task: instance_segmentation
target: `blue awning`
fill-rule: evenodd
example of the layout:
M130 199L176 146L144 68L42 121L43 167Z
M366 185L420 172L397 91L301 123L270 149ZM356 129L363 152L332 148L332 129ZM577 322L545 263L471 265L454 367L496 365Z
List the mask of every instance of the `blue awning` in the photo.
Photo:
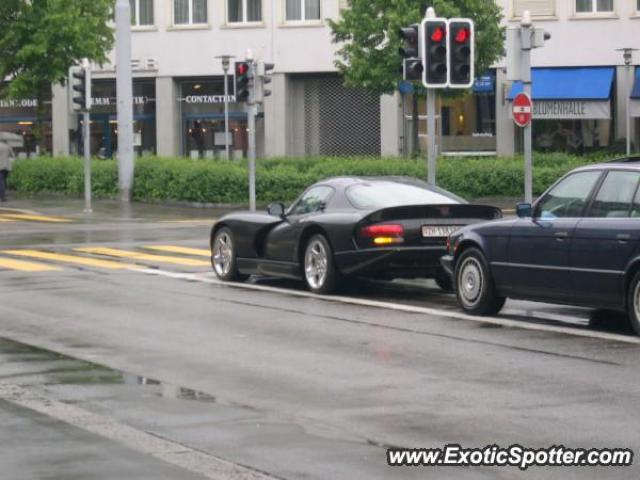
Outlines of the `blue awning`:
M640 99L640 68L636 68L634 85L631 94L631 98L634 99Z
M611 97L614 75L614 67L569 67L565 68L532 68L532 100L583 100L588 101L607 100ZM507 98L511 100L523 90L522 82L514 82Z

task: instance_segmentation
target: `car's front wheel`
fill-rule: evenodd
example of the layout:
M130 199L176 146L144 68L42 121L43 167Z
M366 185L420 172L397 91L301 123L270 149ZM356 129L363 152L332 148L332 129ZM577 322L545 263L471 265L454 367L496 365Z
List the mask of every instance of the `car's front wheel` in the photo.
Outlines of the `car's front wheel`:
M213 269L218 278L225 281L243 281L249 277L240 273L237 268L236 250L234 238L232 231L227 227L223 227L216 233L212 242L211 251L211 260Z
M498 313L504 305L506 298L497 294L489 266L482 252L476 248L470 248L462 253L456 265L455 274L455 287L458 303L465 312L475 315L493 315Z
M318 234L311 237L306 245L303 264L305 280L309 289L314 293L323 294L329 294L335 292L338 288L340 281L339 273L336 268L331 247L324 235Z
M629 286L628 292L627 305L629 319L631 326L636 334L640 336L640 270L634 276Z

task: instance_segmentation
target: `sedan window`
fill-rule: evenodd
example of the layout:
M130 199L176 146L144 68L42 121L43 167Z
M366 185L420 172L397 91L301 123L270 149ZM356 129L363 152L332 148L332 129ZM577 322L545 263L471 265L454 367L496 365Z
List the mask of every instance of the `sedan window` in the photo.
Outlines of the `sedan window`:
M310 189L302 195L302 197L298 200L289 213L291 215L299 215L311 213L318 211L329 201L334 192L334 188L327 186L318 186Z
M536 216L542 218L564 218L579 217L589 196L602 172L600 171L589 171L575 173L565 178L548 192L538 204L536 210Z
M630 217L631 204L640 180L640 173L628 171L611 171L607 175L600 188L591 207L588 217L604 217L609 218L626 217Z

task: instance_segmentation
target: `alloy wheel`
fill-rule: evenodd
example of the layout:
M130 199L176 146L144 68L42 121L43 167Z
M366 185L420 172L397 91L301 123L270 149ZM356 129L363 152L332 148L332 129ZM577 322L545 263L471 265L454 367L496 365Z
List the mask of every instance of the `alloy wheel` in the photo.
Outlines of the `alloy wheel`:
M306 250L304 268L305 266L305 277L310 287L315 290L322 288L327 278L328 262L327 250L320 240L313 240L308 246Z
M233 244L231 238L227 232L221 232L215 239L213 250L213 265L216 272L220 277L224 277L228 276L232 268L233 256Z
M469 307L473 307L480 301L483 289L484 278L483 277L482 267L477 259L473 257L467 257L461 267L458 280L458 286L460 294L460 298L465 305Z

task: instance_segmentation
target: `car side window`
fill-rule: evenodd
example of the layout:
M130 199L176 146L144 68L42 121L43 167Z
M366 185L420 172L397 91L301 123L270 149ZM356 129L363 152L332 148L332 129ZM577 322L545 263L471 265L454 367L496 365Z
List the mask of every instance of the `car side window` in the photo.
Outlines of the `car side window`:
M611 218L629 217L631 214L631 205L637 190L640 179L640 173L628 171L610 171L602 183L590 209L588 217Z
M289 214L292 215L301 215L319 211L328 201L334 193L334 188L327 186L318 186L312 188L302 195L302 196L294 206Z
M536 216L540 218L564 218L579 217L589 196L602 172L600 171L587 171L572 174L565 178L548 192L538 204L536 208Z

